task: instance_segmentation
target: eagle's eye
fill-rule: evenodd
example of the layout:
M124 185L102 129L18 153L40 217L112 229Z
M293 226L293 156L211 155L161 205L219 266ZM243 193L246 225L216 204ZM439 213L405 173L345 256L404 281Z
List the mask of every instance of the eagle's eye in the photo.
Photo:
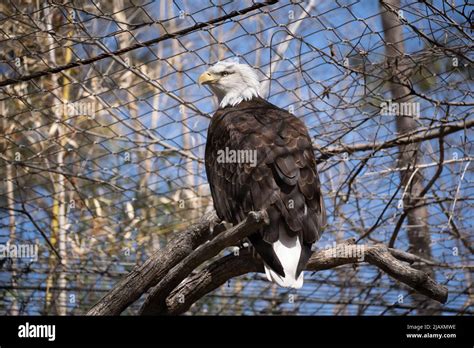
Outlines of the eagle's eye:
M224 77L229 75L230 73L226 71L225 71L221 73L221 76Z

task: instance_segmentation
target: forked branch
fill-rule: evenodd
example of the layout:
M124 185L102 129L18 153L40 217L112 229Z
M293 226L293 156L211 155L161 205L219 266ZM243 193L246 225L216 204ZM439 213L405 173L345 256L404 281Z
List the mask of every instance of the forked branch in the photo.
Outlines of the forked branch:
M230 229L214 228L219 222L214 212L206 214L199 223L180 233L164 248L152 255L145 263L136 267L92 308L87 315L117 315L148 291L147 296L140 312L142 315L163 314L181 314L188 310L190 306L202 297L234 277L252 272L263 272L263 262L247 248L241 249L237 255L232 254L219 258L203 268L196 271L199 266L216 257L223 249L235 245L260 227L268 223L268 217L265 211L251 212L245 220ZM383 244L371 245L356 245L352 239L331 248L314 252L305 270L316 271L329 269L348 264L368 263L379 268L395 279L406 284L418 292L445 304L448 294L447 288L437 283L426 273L409 266L415 262L430 263L406 252L389 248Z

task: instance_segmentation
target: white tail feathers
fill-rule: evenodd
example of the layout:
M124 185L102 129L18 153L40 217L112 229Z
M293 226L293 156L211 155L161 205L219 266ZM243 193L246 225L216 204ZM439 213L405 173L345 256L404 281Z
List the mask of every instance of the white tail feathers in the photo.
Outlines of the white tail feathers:
M279 238L273 245L273 248L282 266L285 273L285 277L280 276L265 264L264 266L266 275L268 280L276 283L282 287L300 289L303 285L304 276L302 271L298 278L296 278L296 272L301 254L301 245L298 236L292 237L287 236L286 233L280 233Z

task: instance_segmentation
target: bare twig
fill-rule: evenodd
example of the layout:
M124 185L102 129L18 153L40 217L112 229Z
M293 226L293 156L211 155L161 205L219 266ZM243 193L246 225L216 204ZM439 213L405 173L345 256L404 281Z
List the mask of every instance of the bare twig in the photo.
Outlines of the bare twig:
M326 147L322 147L314 146L315 150L321 154L317 159L318 163L328 159L335 155L343 153L351 154L357 152L367 151L376 149L378 150L396 147L403 145L411 144L433 139L453 133L457 131L474 127L474 119L444 124L438 127L426 128L419 128L412 132L407 133L385 141L379 142L358 143L353 145L339 144Z
M192 26L172 33L168 33L159 37L145 41L141 43L137 43L121 49L110 52L106 52L90 58L82 59L63 65L39 71L28 75L20 76L16 78L11 78L0 81L0 87L12 85L20 82L29 81L33 79L58 73L59 72L73 68L90 64L110 57L122 55L126 53L140 48L152 46L153 45L166 40L176 38L204 28L221 24L227 20L235 17L275 3L278 1L272 0L258 3L238 11L234 11L221 17L216 18L204 23L198 23Z

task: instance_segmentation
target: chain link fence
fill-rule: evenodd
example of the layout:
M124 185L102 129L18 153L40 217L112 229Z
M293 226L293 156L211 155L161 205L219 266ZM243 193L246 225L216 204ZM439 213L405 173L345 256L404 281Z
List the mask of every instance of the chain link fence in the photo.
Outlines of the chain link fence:
M439 306L417 295L372 266L359 265L306 274L305 286L297 291L277 288L260 274L250 274L234 279L195 303L187 314L232 314L371 315L418 314L425 307L437 314L473 315L473 180L472 9L466 1L403 1L398 9L377 1L282 1L272 4L249 1L128 1L41 1L1 1L0 7L0 171L3 181L0 190L0 314L83 314L135 265L166 244L172 234L198 220L212 205L203 162L207 125L217 104L210 91L197 85L197 77L211 64L224 59L236 59L257 69L262 82L262 96L304 120L313 139L330 223L316 247L320 249L352 237L363 243L389 243L398 249L415 251L427 259L436 280L450 289L448 303ZM405 202L414 173L422 174L424 217L418 223L429 228L420 251L410 237ZM386 40L388 28L383 25L384 14L397 17L404 51L394 62L386 55L395 44ZM393 98L391 66L395 64L406 80L396 82L411 90L409 103ZM414 143L419 147L412 168L405 168L399 157L404 145ZM406 136L396 126L401 113L417 123ZM124 313L135 314L139 306L137 302ZM406 178L401 174L410 170L413 176Z

